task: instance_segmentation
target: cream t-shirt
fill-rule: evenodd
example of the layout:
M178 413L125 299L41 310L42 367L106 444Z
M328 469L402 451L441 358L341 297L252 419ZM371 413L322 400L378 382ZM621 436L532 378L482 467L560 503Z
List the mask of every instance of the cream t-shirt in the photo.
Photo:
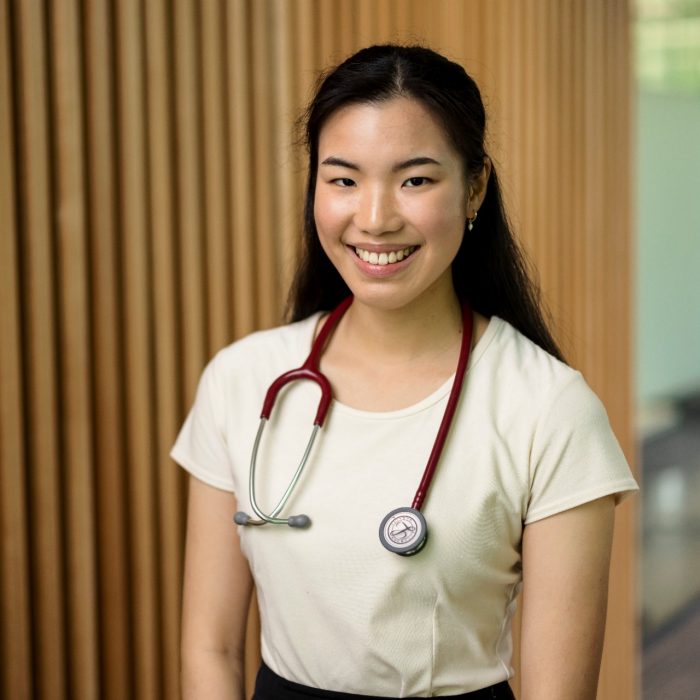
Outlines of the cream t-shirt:
M378 537L379 523L392 508L411 505L443 415L453 379L412 407L384 413L366 412L333 402L304 474L283 515L308 513L313 525L304 531L283 526L236 527L257 586L262 628L262 652L265 662L279 675L304 685L343 692L403 697L441 696L473 691L511 677L511 620L521 582L521 539L524 525L605 495L617 494L617 501L637 487L601 404L579 373L556 360L502 320L493 317L472 354L454 422L423 509L430 534L425 548L414 557L402 557L383 549ZM319 314L300 322L249 336L218 353L203 373L194 404L174 447L171 456L193 475L212 486L235 492L240 509L252 514L248 496L250 457L264 396L273 379L306 360ZM286 489L310 434L320 394L315 384L303 380L282 391L263 437L257 461L256 500L269 513Z

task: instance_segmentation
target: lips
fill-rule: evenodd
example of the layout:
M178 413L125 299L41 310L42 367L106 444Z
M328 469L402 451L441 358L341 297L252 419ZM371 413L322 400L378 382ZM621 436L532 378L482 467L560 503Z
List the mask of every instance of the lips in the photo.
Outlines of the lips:
M369 251L357 246L354 249L356 256L365 262L373 265L386 266L395 264L407 258L416 250L417 246L408 246L402 249L386 252L381 252Z

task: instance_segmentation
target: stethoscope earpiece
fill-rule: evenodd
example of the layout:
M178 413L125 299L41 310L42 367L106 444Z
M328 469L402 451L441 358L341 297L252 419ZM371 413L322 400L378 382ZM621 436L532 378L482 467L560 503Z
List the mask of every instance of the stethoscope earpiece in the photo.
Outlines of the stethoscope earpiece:
M235 513L233 520L237 525L244 526L248 525L251 519L247 513L240 511Z
M276 519L277 524L285 524L285 523L291 527L301 529L309 527L311 524L311 520L308 515L302 514L297 515L292 515L285 519ZM233 519L236 524L242 526L256 525L257 526L266 524L267 521L263 519L259 520L255 520L249 515L242 511L237 511L234 516Z
M306 528L311 525L311 521L308 515L302 514L297 515L293 515L288 518L288 526L296 528Z

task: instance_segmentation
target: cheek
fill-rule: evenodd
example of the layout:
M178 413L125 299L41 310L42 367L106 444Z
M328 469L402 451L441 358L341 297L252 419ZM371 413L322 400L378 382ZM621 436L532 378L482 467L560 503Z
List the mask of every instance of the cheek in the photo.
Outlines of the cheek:
M327 237L339 234L338 229L342 226L346 216L343 206L335 199L324 195L323 192L317 192L314 202L314 218L319 236L323 237Z
M453 197L442 197L436 199L427 206L422 206L414 210L412 217L414 222L427 234L432 236L449 237L455 236L461 238L464 230L466 219L466 205L462 204L460 200Z

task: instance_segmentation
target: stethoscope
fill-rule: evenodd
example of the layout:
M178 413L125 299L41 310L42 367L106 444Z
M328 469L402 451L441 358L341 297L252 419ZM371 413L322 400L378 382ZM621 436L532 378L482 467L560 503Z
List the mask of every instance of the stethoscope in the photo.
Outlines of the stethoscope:
M318 433L324 423L332 398L332 392L329 380L318 369L320 356L330 335L354 299L350 296L340 303L330 314L313 343L309 356L300 368L288 371L275 380L269 388L264 399L260 422L253 446L250 464L249 495L251 505L259 521L241 511L235 513L234 520L238 525L286 524L297 529L311 526L310 516L303 514L290 516L286 518L278 517L288 501L301 477L308 460ZM321 396L314 422L312 432L301 460L286 490L273 510L267 515L257 504L255 491L256 461L262 435L279 392L283 387L291 382L304 379L318 383L321 390ZM448 401L425 469L411 506L395 508L383 518L379 528L379 539L387 550L405 556L415 555L425 546L428 534L427 525L421 509L434 475L451 424L454 416L469 358L472 335L472 314L469 305L463 304L463 330L458 364Z

